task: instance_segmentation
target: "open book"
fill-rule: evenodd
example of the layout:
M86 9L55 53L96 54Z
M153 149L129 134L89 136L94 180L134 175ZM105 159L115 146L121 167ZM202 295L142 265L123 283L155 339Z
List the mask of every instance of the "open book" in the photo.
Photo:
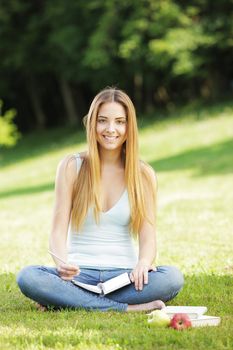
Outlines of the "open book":
M192 327L213 326L215 326L219 325L221 320L220 317L203 315L207 311L207 307L203 306L168 306L162 309L170 318L171 319L175 313L183 313L188 315L192 324Z
M92 285L80 282L76 280L72 280L73 284L90 291L96 293L105 295L123 287L131 283L131 281L127 272L124 273L107 281L102 283L98 283L97 285Z

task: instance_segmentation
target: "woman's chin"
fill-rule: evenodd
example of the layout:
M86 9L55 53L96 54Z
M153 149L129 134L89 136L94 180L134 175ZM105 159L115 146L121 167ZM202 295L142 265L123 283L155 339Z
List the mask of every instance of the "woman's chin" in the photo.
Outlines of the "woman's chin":
M108 143L109 144L99 144L99 147L100 149L108 151L108 150L111 151L117 150L121 148L123 146L121 145L112 144Z

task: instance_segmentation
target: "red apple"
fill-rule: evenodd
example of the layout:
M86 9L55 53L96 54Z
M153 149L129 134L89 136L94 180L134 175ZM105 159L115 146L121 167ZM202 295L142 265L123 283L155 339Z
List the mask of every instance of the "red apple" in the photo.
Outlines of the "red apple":
M177 330L182 330L191 327L192 325L188 315L183 313L176 313L172 318L170 322L170 327L171 327Z

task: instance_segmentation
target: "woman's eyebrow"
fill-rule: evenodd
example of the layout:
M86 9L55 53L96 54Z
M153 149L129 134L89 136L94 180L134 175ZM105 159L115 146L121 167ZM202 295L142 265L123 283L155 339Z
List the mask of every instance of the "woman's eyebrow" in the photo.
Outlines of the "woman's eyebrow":
M124 116L120 117L116 117L115 119L120 120L118 119L122 119L126 120L128 118ZM98 118L102 118L107 119L108 117L100 115L98 115Z

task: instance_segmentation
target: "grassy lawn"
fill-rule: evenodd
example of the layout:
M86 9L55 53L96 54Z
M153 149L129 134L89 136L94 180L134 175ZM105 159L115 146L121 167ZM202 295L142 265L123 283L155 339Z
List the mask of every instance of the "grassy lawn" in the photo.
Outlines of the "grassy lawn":
M222 321L220 327L199 328L178 332L172 329L152 329L148 327L145 313L124 314L115 312L104 313L80 311L69 311L41 313L35 310L34 303L24 297L16 286L15 275L20 268L29 264L53 264L47 252L48 239L53 202L54 177L57 164L64 155L86 149L84 133L68 129L60 129L26 136L13 150L0 150L0 233L1 243L0 268L0 349L83 349L99 349L103 350L126 349L233 349L233 232L232 228L233 218L233 106L225 103L209 107L185 108L175 113L169 120L161 118L155 123L139 120L141 157L152 165L157 173L159 187L158 210L158 255L157 264L164 265L169 264L178 265L185 275L185 286L181 293L169 304L176 305L203 305L208 307L208 314L222 317Z

